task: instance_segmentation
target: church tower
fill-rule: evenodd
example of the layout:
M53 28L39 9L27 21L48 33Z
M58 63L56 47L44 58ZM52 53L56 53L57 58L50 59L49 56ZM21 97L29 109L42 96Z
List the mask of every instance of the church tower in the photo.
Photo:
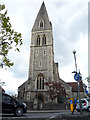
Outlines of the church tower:
M53 40L52 25L49 19L46 8L44 2L43 2L39 11L37 15L36 19L32 28L31 35L30 53L29 66L28 80L19 87L18 90L19 98L30 103L31 102L35 103L35 104L39 102L37 101L41 101L45 103L46 103L50 100L48 96L48 87L44 84L47 82L53 82L51 81L57 82L61 82L65 86L67 86L66 83L59 78L58 67L58 63L55 63L54 61L54 57Z
M53 43L52 26L50 21L49 20L49 19L46 8L44 2L43 2L40 9L35 21L35 22L32 29L31 36L30 54L29 70L28 85L30 89L30 91L34 91L30 93L32 97L34 92L35 91L42 92L46 91L45 85L44 84L45 82L49 82L54 81L54 56Z

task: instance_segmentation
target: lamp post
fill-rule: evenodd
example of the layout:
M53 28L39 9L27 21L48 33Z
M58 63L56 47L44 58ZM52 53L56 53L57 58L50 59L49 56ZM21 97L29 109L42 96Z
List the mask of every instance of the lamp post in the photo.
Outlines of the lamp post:
M77 71L77 67L76 58L76 54L75 56L76 52L75 49L73 52L75 61L76 73Z
M78 92L78 96L80 104L80 114L82 114L82 108L80 96L80 88L79 79L77 82ZM76 51L74 50L73 52L75 61L75 65L76 71L72 72L75 73L77 74L77 69L76 56Z

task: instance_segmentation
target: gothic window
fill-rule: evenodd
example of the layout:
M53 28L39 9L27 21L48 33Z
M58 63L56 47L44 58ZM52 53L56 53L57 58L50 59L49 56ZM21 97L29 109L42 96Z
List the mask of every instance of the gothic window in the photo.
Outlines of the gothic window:
M47 36L43 35L42 40L42 44L45 45L46 45L46 37Z
M40 20L39 25L40 28L44 28L44 21L42 20Z
M39 74L37 78L37 89L40 90L44 89L44 78L42 74Z
M40 37L38 35L37 40L37 45L40 45Z
M41 20L40 25L40 27L43 28L43 22Z

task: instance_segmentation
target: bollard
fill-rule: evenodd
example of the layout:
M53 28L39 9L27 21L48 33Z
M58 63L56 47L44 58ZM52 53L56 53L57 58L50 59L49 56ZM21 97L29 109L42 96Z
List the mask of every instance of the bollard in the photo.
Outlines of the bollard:
M70 98L70 109L73 115L74 105L74 99L72 98Z

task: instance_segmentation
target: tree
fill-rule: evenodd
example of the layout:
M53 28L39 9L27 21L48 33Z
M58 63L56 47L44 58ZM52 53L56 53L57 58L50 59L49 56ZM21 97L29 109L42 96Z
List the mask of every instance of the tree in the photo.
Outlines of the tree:
M22 45L21 33L19 33L15 31L14 32L14 28L13 30L10 22L10 19L7 15L7 10L5 10L5 5L1 5L0 3L0 66L1 68L5 67L9 67L13 66L14 63L9 60L8 55L9 51L14 48L15 51L20 51L18 47L18 45Z
M52 103L55 98L59 98L61 96L62 97L66 97L66 93L65 89L61 84L60 82L46 82L45 85L48 86L48 92L49 96L52 101Z

